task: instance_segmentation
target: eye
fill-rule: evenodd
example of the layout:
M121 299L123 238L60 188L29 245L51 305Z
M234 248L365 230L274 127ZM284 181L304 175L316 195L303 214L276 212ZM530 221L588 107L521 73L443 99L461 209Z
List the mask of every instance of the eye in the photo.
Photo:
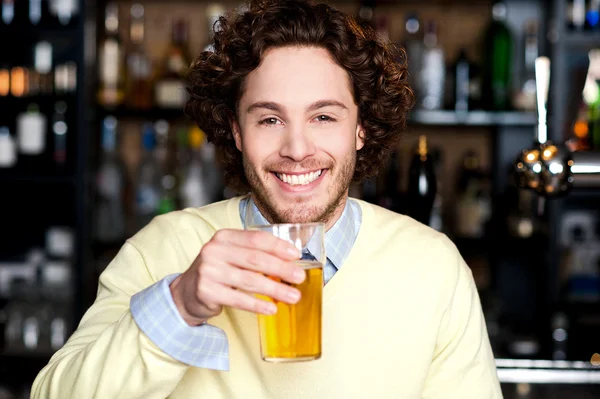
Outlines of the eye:
M327 115L320 115L313 119L316 120L318 122L334 122L335 120L335 119Z
M273 117L269 117L264 119L259 122L260 125L275 125L279 123L281 123L278 119Z

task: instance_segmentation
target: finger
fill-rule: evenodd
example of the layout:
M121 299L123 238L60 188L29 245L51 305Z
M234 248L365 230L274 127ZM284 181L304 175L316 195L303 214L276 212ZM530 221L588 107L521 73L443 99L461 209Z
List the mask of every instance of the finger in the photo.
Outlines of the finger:
M223 306L226 306L255 313L258 313L266 315L274 315L277 311L277 306L272 301L260 299L250 294L219 284L215 284L213 287L213 294Z
M214 235L213 239L222 244L238 247L242 247L250 249L257 249L271 254L285 260L293 260L300 259L301 253L293 244L264 231L253 231L241 230L225 229L219 231Z
M210 279L220 284L252 293L264 295L273 299L291 304L295 304L299 301L301 294L299 290L286 284L280 282L279 279L270 278L254 271L237 268L227 264L223 264L210 270Z
M249 270L280 278L287 282L298 284L305 280L306 274L304 269L293 262L283 260L269 253L254 249L250 249L239 247L234 250L231 247L221 246L213 253L220 263L225 263Z

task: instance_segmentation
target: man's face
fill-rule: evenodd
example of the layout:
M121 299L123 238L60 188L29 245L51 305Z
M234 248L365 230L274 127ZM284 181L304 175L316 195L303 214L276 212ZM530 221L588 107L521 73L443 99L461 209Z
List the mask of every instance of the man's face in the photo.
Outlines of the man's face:
M325 49L313 47L284 47L267 51L259 67L247 77L237 114L237 121L233 130L237 148L242 152L245 173L251 187L254 200L264 216L274 223L289 222L309 222L320 221L330 225L342 212L355 169L356 151L362 148L364 134L358 123L358 109L353 100L347 72L336 64Z

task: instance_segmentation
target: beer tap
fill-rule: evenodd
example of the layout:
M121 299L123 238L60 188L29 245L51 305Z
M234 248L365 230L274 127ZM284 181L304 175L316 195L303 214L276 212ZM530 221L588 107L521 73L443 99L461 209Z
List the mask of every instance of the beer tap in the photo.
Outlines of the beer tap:
M536 88L538 123L533 147L525 149L520 153L514 164L514 170L516 174L518 183L521 188L534 190L543 198L553 198L567 195L573 187L579 188L588 187L600 187L600 152L572 152L564 144L551 142L547 136L547 104L550 75L550 60L546 57L538 57L535 62Z

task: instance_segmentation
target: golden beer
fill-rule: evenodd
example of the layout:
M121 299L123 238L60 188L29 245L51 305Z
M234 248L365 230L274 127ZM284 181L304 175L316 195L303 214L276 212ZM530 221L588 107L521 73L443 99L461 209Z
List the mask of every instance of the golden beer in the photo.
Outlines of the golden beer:
M316 261L298 261L295 263L306 271L306 279L300 284L288 284L301 291L301 298L299 302L293 305L277 301L262 295L257 295L261 299L275 303L277 307L277 313L273 315L258 315L259 330L262 356L263 360L273 362L287 362L313 360L320 358L321 354L323 272L323 265Z

